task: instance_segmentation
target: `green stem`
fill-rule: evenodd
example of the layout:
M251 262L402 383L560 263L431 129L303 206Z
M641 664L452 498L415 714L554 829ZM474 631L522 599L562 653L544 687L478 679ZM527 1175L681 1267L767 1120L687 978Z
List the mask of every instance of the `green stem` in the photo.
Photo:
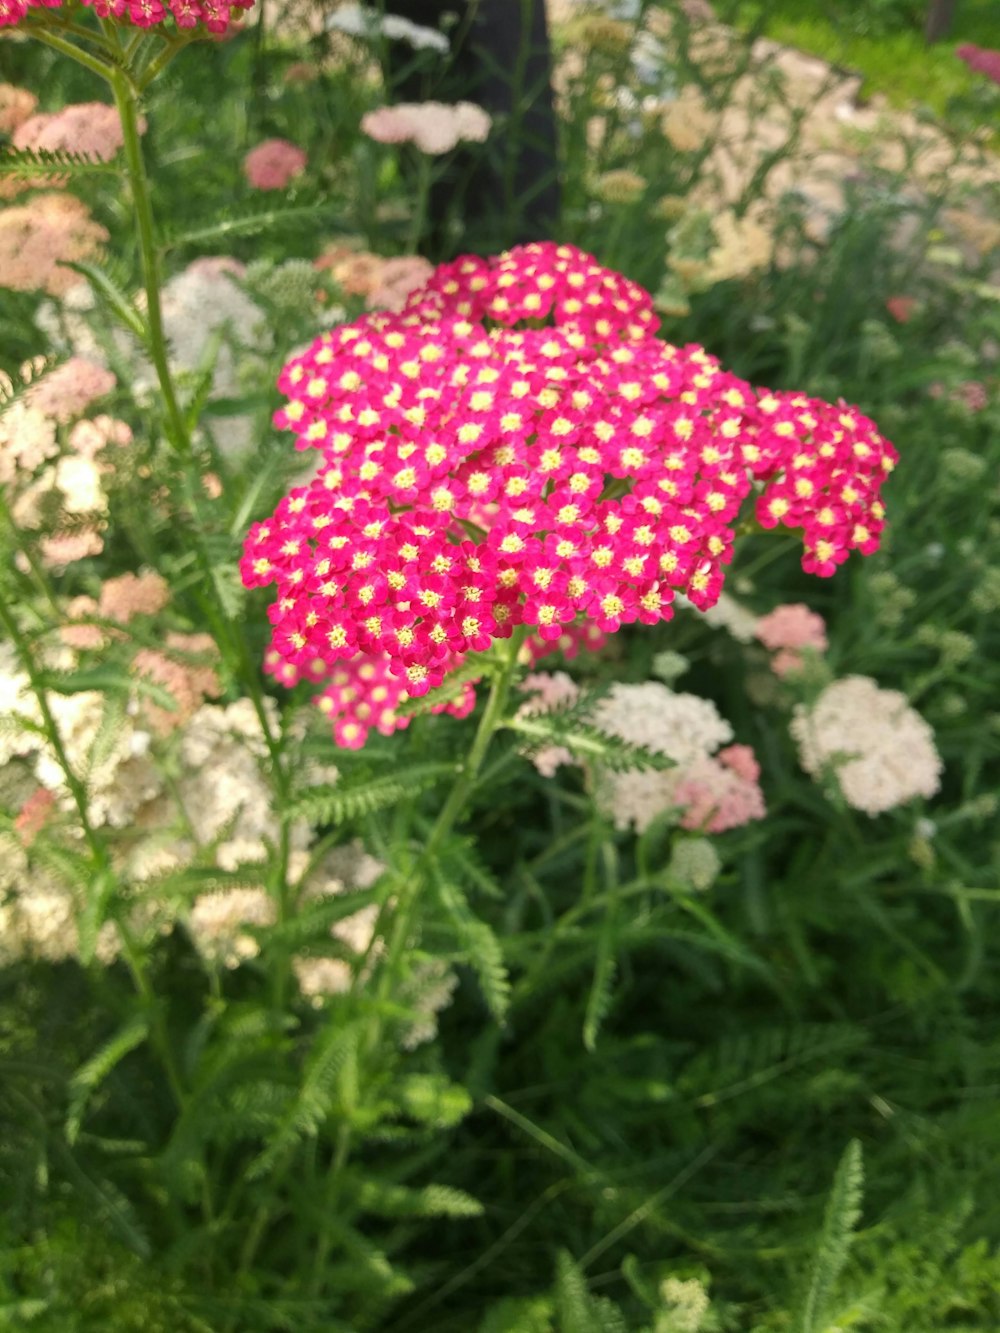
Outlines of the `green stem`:
M433 856L456 824L474 788L492 739L502 723L521 648L529 629L523 626L514 630L507 651L492 681L489 694L471 747L421 852L407 875L400 877L400 883L405 885L393 917L384 960L380 968L375 1007L363 1039L362 1056L377 1054L382 1034L384 1002L391 991L401 958L407 946L416 903L428 878ZM338 1134L336 1148L327 1177L325 1211L330 1214L336 1207L338 1188L343 1169L349 1157L353 1132L350 1125L343 1125ZM314 1256L311 1289L314 1295L321 1291L323 1272L331 1245L328 1231L320 1233Z
M190 436L180 407L169 366L160 297L160 279L150 187L140 140L138 96L127 74L117 68L111 71L109 79L122 124L125 156L132 195L133 207L139 243L143 283L147 303L146 314L149 337L149 347L166 412L168 440L178 454L189 458L191 451Z
M31 36L53 49L67 56L99 76L103 80L111 83L118 72L113 65L91 54L60 35L45 28L30 25Z

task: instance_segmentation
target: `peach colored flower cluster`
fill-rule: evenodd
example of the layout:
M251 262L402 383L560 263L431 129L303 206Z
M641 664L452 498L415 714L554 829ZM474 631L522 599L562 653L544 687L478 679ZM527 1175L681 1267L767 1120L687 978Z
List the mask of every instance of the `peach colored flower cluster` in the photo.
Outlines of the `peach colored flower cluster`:
M21 123L12 136L14 148L53 151L64 150L104 161L111 160L123 145L123 132L117 109L113 105L97 102L70 104L54 113L37 113Z
M476 104L464 101L454 104L429 101L424 103L400 103L393 106L384 106L366 114L361 121L361 130L375 141L385 144L411 143L423 153L435 156L450 152L461 142L485 143L493 123L488 113Z
M94 220L85 204L73 195L62 193L41 193L30 197L25 204L0 210L0 287L23 291L43 291L58 297L83 280L78 273L64 266L68 262L86 261L95 257L109 238L107 229Z
M285 189L292 180L304 173L307 165L307 156L301 148L285 139L275 138L262 142L248 152L243 161L243 172L251 187L265 191Z
M37 105L37 97L28 90L10 84L0 83L0 133L11 134L26 120L32 115Z
M434 272L430 263L419 255L388 258L366 251L359 251L342 244L336 244L326 249L315 262L317 269L329 271L333 279L345 294L364 297L367 309L397 312L402 310L408 297L424 285Z
M218 647L208 634L185 634L172 632L167 634L165 650L149 648L140 650L134 657L132 667L136 676L150 681L164 689L174 702L173 708L166 708L147 698L143 700L142 713L151 730L158 735L165 735L187 724L208 697L218 696L221 688L217 671L211 662L218 657Z
M800 670L804 664L803 651L823 654L828 646L824 619L801 603L783 605L757 620L753 634L774 656L771 663L772 670L781 677Z
M930 798L939 790L942 766L931 728L899 691L881 689L872 678L851 675L829 685L811 707L797 706L791 725L791 733L798 745L801 765L815 779L834 773L846 803L872 817L919 797Z

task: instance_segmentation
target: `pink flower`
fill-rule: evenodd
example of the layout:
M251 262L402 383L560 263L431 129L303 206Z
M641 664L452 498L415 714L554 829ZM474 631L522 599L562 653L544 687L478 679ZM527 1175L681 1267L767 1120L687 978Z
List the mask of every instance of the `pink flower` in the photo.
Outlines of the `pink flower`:
M909 296L902 295L888 298L885 303L886 310L895 321L902 324L908 322L912 317L918 304L916 298Z
M100 554L104 545L101 533L92 527L43 537L40 543L40 553L43 565L58 572L70 564L88 557Z
M44 787L38 787L24 802L14 821L14 829L23 846L27 848L31 846L38 834L45 826L54 810L56 799L54 793Z
M241 568L247 587L276 585L268 668L281 680L319 679L346 664L351 703L360 696L350 673L372 662L386 690L390 677L412 697L437 687L460 662L523 625L552 649L580 630L599 639L624 624L667 621L677 591L702 611L716 604L731 557L736 516L755 491L758 521L803 530L806 571L829 576L852 550L876 550L885 517L879 490L896 461L895 451L857 409L796 394L755 391L697 346L678 348L657 339L650 295L571 246L544 243L519 247L489 261L469 256L439 268L398 314L378 313L330 330L284 368L278 384L288 400L274 422L295 432L297 448L323 451L318 473L283 499L272 516L250 529Z
M802 650L807 649L817 653L824 653L828 646L823 619L803 604L787 604L758 619L754 632L756 638L768 649L776 654L771 663L773 671L781 677L801 668L803 661Z
M956 55L972 70L983 75L995 83L1000 84L1000 50L985 49L972 44L963 44L956 47Z
M673 793L675 803L684 810L680 822L685 829L719 833L742 826L750 821L765 818L766 812L763 794L749 766L744 757L738 758L735 764L725 762L725 751L716 756L697 759L683 770L677 778ZM743 746L731 749L749 750Z
M100 414L91 420L81 420L74 425L70 433L68 442L71 449L83 457L92 459L109 445L123 447L131 443L133 438L131 428L124 422L104 414Z
M459 142L486 142L492 123L490 115L475 103L462 102L452 105L432 101L423 103L403 103L382 107L365 115L361 122L361 130L371 138L383 144L412 143L421 151L429 155L441 155L454 149Z
M246 154L243 164L243 172L252 188L263 190L285 189L291 181L305 171L307 164L306 154L293 143L282 139L272 139L263 142Z
M99 18L116 20L142 28L148 28L164 23L170 13L181 30L202 24L211 35L225 35L231 30L230 23L240 16L232 14L232 10L243 11L252 8L254 0L169 0L166 6L159 0L81 0L81 4L92 7ZM63 0L33 0L0 0L0 27L20 25L37 9L61 9Z

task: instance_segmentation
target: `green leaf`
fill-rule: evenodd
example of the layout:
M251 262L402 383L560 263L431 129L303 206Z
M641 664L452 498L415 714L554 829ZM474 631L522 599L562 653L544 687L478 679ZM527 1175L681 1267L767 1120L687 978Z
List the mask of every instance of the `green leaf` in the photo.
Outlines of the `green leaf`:
M64 149L55 150L28 148L16 149L9 146L0 151L0 176L31 182L39 178L55 178L54 183L67 184L69 180L85 176L101 175L122 176L124 167L114 161L106 161L85 154Z
M601 1025L611 1006L616 969L616 953L617 935L615 906L613 902L604 915L598 939L593 979L586 1006L583 1034L584 1045L588 1051L593 1051Z
M122 326L136 337L145 348L149 346L149 335L144 320L132 301L105 268L81 261L63 261L62 265L84 276L89 282L95 294L111 312Z
M858 1140L851 1140L839 1163L825 1212L821 1235L813 1265L809 1288L797 1328L799 1333L822 1333L823 1321L835 1285L846 1263L860 1215L863 1195L863 1163L861 1146Z
M434 879L438 897L450 921L459 945L464 952L467 963L476 971L486 1004L499 1023L503 1021L510 1002L510 983L499 940L489 925L473 914L461 892L454 885L435 874Z
M530 750L552 745L564 746L580 761L590 761L616 772L635 770L664 770L674 767L674 761L644 746L628 743L591 725L555 710L534 717L516 716L504 721L504 727L528 739Z
M402 1106L406 1114L419 1123L441 1129L453 1127L461 1122L471 1110L473 1104L471 1096L463 1086L449 1081L443 1074L414 1074L405 1078L399 1086Z
M203 246L238 237L254 236L283 226L304 229L310 224L326 218L325 226L330 227L329 216L335 207L326 200L315 203L280 207L268 206L245 209L239 215L217 218L181 231L167 231L162 238L160 247L164 252L190 245Z
M455 777L454 765L439 763L425 763L408 767L404 777L386 776L359 781L317 786L293 798L285 814L288 819L304 818L317 823L339 823L390 808L416 795L446 778Z
M92 1095L124 1057L144 1042L148 1035L148 1021L144 1015L135 1014L98 1051L75 1072L69 1083L69 1103L65 1127L68 1143L73 1144L78 1137L86 1107Z
M552 1333L553 1306L547 1296L521 1298L504 1298L486 1314L479 1326L478 1333Z
M358 1205L365 1210L385 1218L444 1217L460 1218L481 1216L484 1212L483 1205L472 1196L459 1189L437 1184L430 1184L420 1189L413 1189L369 1176L358 1183Z
M360 1033L359 1025L340 1026L331 1023L313 1047L306 1065L305 1074L299 1093L268 1146L249 1166L247 1174L248 1179L257 1179L269 1172L305 1137L315 1137L335 1109L347 1110L351 1099L351 1066L356 1063Z

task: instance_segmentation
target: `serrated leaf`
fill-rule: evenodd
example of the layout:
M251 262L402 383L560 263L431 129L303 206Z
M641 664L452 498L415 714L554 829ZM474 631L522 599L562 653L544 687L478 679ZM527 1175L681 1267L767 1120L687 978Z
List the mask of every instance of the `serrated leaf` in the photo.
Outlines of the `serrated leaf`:
M462 1085L451 1082L442 1074L413 1074L405 1078L400 1085L400 1097L402 1106L406 1114L419 1123L441 1129L455 1127L471 1111L473 1104L471 1096Z
M64 184L80 176L105 175L119 176L123 174L124 167L113 160L107 161L86 154L65 149L50 150L42 148L7 148L0 150L0 176L33 183L38 178L54 183Z
M95 294L111 312L120 324L136 337L144 347L149 347L149 334L142 316L131 300L106 269L83 261L62 261L61 266L69 268L87 279Z
M452 926L458 943L465 955L465 960L476 972L486 1004L497 1021L502 1022L509 1006L511 988L500 942L490 926L472 912L460 891L448 881L435 874L434 878L438 897Z
M241 578L238 565L231 560L212 564L211 574L212 582L227 618L234 621L240 619L245 608L248 594Z
M456 1218L481 1216L484 1211L482 1204L463 1190L438 1184L430 1184L418 1190L368 1176L357 1184L357 1202L363 1210L388 1218L449 1217Z
M145 1016L136 1014L73 1074L69 1086L69 1102L65 1127L66 1136L69 1143L74 1143L78 1136L87 1104L94 1093L118 1064L132 1051L144 1042L148 1035L148 1023Z
M528 739L531 750L550 745L564 746L579 760L598 764L613 772L637 770L665 770L675 766L673 760L644 746L629 743L594 726L554 711L536 716L516 716L506 720L502 726Z
M385 776L352 783L347 782L318 786L292 799L285 818L294 819L303 818L320 823L339 823L390 808L445 779L455 775L454 765L440 763L426 763L408 767L404 777Z
M851 1140L840 1160L824 1215L823 1226L812 1269L810 1283L798 1325L798 1333L819 1333L823 1328L823 1319L835 1285L847 1260L861 1212L864 1179L862 1150L859 1140Z
M357 1023L342 1028L331 1024L314 1045L307 1062L302 1085L291 1108L274 1134L267 1148L250 1165L247 1171L248 1179L257 1179L270 1172L302 1138L315 1136L335 1108L351 1098L340 1095L339 1083L352 1062L356 1060L360 1031Z
M167 231L160 242L163 252L191 245L203 246L238 237L254 236L282 226L305 226L329 215L334 209L330 203L323 201L318 203L280 207L268 206L245 210L238 215L218 218L181 231Z
M466 685L479 682L484 674L484 663L475 657L450 673L439 687L430 690L424 695L406 700L396 706L396 711L403 716L414 716L427 714L435 708L449 704L463 695Z
M614 982L617 969L616 950L617 935L615 910L613 903L604 914L598 938L593 978L587 1002L583 1030L583 1040L587 1051L593 1051L601 1025L611 1006Z

